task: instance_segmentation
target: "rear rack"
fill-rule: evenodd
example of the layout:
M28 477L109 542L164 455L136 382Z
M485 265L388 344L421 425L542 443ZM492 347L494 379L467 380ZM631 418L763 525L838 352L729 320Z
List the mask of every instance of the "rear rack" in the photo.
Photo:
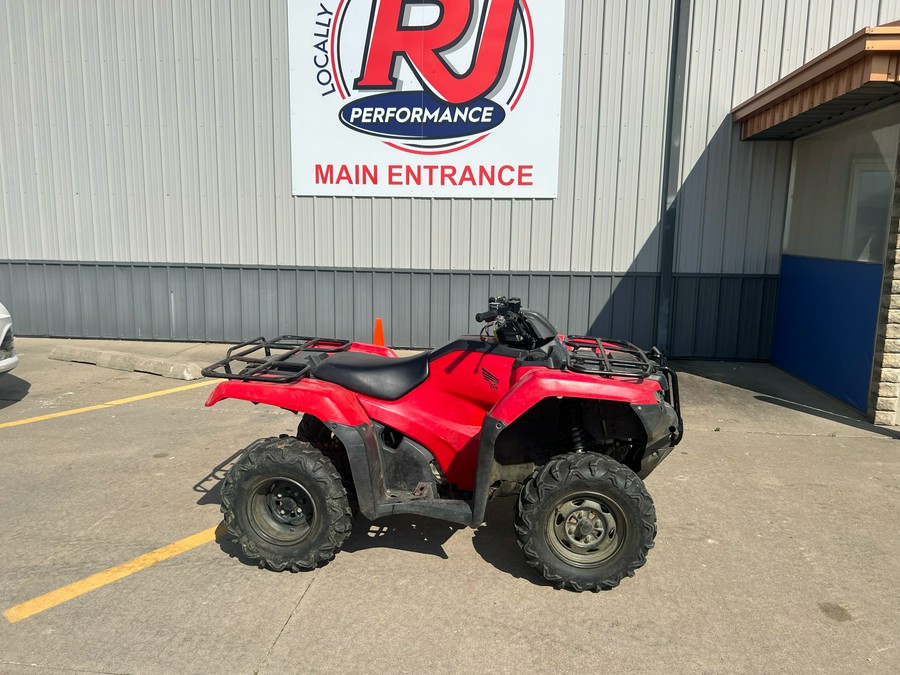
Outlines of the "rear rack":
M577 372L610 376L626 376L641 378L649 376L658 365L649 359L644 351L628 341L605 339L588 336L568 336L563 343L570 349L568 368Z
M224 359L202 369L203 376L250 382L261 382L283 384L292 383L308 375L313 367L320 361L316 356L345 351L350 348L352 341L330 338L284 335L270 341L262 336L229 348Z

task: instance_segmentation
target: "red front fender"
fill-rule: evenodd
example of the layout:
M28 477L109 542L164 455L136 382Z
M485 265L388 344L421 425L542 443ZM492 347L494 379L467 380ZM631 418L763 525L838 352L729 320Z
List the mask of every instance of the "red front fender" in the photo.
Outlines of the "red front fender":
M224 399L237 399L279 407L297 413L309 413L324 422L333 422L352 427L371 422L354 394L339 386L331 383L307 378L296 383L287 385L232 380L219 383L211 393L206 403L207 408Z
M493 407L489 413L492 418L508 425L543 399L555 397L610 400L636 404L657 404L656 394L661 388L658 382L648 379L638 382L633 378L619 379L537 367L538 368L520 369L521 375L516 382Z

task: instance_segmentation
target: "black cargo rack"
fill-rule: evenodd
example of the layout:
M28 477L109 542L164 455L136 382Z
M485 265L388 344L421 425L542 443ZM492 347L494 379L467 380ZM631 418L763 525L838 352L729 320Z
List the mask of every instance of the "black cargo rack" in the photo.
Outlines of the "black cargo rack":
M250 382L260 382L286 384L294 382L308 375L313 367L328 354L349 350L352 341L330 338L284 335L270 341L263 337L256 338L229 348L224 359L204 368L202 372L203 376Z
M627 341L596 338L591 336L567 336L564 343L569 349L569 369L576 372L609 376L626 376L641 378L649 376L658 365L649 359L644 351Z

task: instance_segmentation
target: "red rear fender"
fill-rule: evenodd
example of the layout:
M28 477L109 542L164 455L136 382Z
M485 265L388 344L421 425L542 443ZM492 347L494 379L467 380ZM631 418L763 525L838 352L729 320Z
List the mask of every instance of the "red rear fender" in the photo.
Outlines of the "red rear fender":
M299 413L308 413L325 422L336 422L350 427L371 422L355 396L340 386L327 382L307 378L293 384L286 385L255 382L225 381L216 386L205 403L207 407L212 406L224 399L239 399L278 407Z
M637 404L657 404L656 393L661 389L658 382L648 379L643 380L610 378L544 368L520 369L521 375L513 386L496 404L489 413L491 417L508 425L543 399L553 397L592 399L619 401Z
M393 350L387 347L383 346L365 343L353 342L347 351L354 352L364 353L395 358L396 354Z

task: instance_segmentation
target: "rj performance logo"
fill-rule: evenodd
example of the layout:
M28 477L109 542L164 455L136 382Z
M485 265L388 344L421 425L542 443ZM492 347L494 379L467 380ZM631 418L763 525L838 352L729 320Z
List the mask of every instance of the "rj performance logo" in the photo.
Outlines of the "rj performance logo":
M331 67L318 69L317 81L323 97L336 93L346 101L338 112L341 123L353 131L381 138L392 148L420 154L440 154L458 151L482 140L514 111L527 86L533 60L534 35L527 0L341 0L332 13L326 3L321 3L317 26L324 29L320 62Z

